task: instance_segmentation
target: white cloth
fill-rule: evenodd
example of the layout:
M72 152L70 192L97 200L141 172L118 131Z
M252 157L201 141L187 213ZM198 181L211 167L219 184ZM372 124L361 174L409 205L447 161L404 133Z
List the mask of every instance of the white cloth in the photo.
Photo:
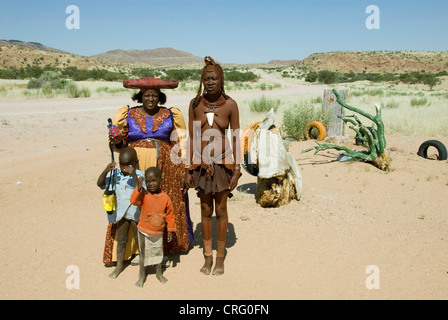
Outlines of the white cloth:
M139 248L143 248L141 247L144 246L144 255L143 260L144 266L157 265L162 263L163 257L163 234L155 235L150 235L138 230L141 235L139 235ZM142 259L141 254L139 259ZM144 243L141 243L142 239Z
M280 130L276 127L274 125L276 118L273 108L271 109L264 120L261 122L252 142L252 146L258 150L258 165L259 169L258 178L269 178L281 176L288 174L293 179L296 189L296 199L299 200L302 192L302 178L298 167L294 158L289 151L287 151L284 145Z

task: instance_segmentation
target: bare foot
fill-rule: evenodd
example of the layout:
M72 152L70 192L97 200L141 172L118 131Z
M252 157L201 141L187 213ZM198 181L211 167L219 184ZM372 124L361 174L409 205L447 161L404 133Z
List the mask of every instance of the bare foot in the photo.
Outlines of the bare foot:
M219 275L217 276L224 274L224 258L222 257L217 257L216 259L216 263L214 268L213 271L212 275Z
M156 277L160 282L160 283L164 284L165 283L168 281L163 275L156 275Z
M109 277L113 278L111 279L116 279L118 276L123 270L123 268L116 267L114 271L110 274L109 273Z
M213 256L203 256L205 257L205 261L203 266L200 270L200 272L206 275L208 275L210 274L213 263Z
M145 278L140 277L139 280L134 284L138 287L143 288L143 285L145 281Z

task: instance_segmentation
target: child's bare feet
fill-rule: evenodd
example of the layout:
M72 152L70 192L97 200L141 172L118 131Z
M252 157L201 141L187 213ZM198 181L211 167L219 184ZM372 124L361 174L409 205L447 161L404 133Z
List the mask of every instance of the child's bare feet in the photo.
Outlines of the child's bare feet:
M168 280L163 276L162 271L162 264L158 264L156 267L156 278L163 284L167 282Z
M145 282L145 278L144 277L140 277L139 280L134 284L138 287L143 288L144 282Z
M210 274L213 263L213 256L203 256L205 257L205 261L203 266L200 270L200 272L206 275L208 275Z
M217 257L216 259L216 263L214 268L213 271L212 275L219 275L217 276L224 274L224 257Z
M112 279L116 279L123 270L123 268L116 267L115 270L108 276L111 277Z
M167 282L168 280L162 275L156 275L156 278L163 284Z

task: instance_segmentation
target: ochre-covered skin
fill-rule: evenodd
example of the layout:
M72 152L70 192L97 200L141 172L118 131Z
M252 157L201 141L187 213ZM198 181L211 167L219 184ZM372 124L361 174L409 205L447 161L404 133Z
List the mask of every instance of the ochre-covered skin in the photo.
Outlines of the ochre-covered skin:
M240 176L239 134L232 135L230 139L226 135L226 129L230 128L234 131L239 132L239 113L237 103L225 94L223 73L222 68L209 57L205 57L206 64L201 74L201 81L197 96L191 102L189 108L189 136L190 152L189 156L190 164L186 171L186 183L188 187L197 189L201 207L201 218L204 246L204 252L205 262L200 271L205 274L210 274L213 263L212 246L212 216L215 207L217 219L217 258L213 271L213 275L220 275L224 273L225 244L228 225L227 198L232 190L236 187ZM212 147L212 160L204 161L203 155L208 149L210 143ZM207 119L207 113L213 114L211 126ZM221 154L214 154L215 150L221 150ZM200 126L200 132L193 131ZM203 139L204 135L210 138ZM195 144L193 139L198 139ZM214 135L209 135L211 131Z

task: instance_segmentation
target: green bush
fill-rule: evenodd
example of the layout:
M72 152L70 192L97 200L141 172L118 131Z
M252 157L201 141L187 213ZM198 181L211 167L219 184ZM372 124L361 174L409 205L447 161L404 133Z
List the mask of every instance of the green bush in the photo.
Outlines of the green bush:
M230 71L224 71L224 77L226 81L231 81L235 82L239 81L242 82L257 81L259 78L256 74L250 71L246 72L242 72L234 70Z
M318 82L325 84L329 84L336 83L338 82L339 76L337 72L335 72L323 70L324 71L319 71L317 78Z
M306 75L305 80L307 82L316 82L317 80L318 75L317 72L314 72L312 71L310 72Z
M380 96L380 97L384 96L384 91L380 89L373 89L369 91L369 96Z
M263 95L258 99L256 99L252 100L249 104L250 106L250 110L256 112L269 112L271 108L273 108L275 113L277 110L281 103L280 99L272 99L268 98Z
M399 103L394 101L390 101L392 102L385 103L387 104L381 103L381 107L387 109L394 109L399 107Z
M89 89L84 87L83 86L80 90L79 88L79 96L82 97L90 97L91 93Z
M48 88L55 89L63 89L67 83L67 80L62 78L64 77L59 73L51 71L46 71L37 79L32 79L28 82L27 87L27 89L39 89L44 87L45 85L48 92Z
M79 89L75 82L69 82L64 88L65 93L71 98L88 97L90 97L90 90L86 88L83 88Z
M52 97L53 95L53 90L52 86L50 82L45 82L42 87L41 90L43 95L45 95L47 97Z
M138 78L149 77L161 77L162 75L162 74L159 70L155 70L143 68L136 68L131 71L132 75L138 77Z
M412 98L411 101L411 106L417 107L422 106L426 106L428 103L428 101L426 97L422 97L424 98Z
M307 124L313 121L318 121L322 123L326 128L330 121L330 113L324 111L323 106L318 110L315 109L313 104L306 101L306 102L291 107L286 110L283 114L283 127L286 134L296 140L306 140L305 129Z
M321 96L319 96L313 99L311 99L311 103L317 104L321 104L323 101Z
M162 78L167 80L184 81L193 80L197 81L200 80L201 73L201 69L168 69L164 71L166 76L162 76Z

